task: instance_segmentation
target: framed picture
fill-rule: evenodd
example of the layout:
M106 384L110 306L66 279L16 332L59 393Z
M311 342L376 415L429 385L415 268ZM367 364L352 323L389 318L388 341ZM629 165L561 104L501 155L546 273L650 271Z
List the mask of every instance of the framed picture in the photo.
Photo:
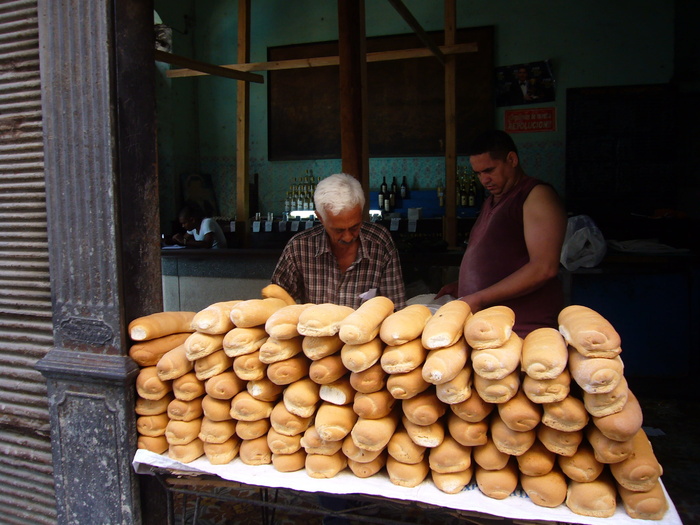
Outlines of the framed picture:
M542 61L499 67L495 70L496 82L496 106L509 106L531 104L539 104L555 101L555 83L549 59Z

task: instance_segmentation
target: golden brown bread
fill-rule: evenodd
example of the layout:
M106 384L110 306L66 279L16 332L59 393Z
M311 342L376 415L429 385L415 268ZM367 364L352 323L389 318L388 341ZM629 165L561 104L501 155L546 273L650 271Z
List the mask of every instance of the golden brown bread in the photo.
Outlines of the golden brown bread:
M458 494L469 484L472 478L473 472L472 468L470 468L460 472L450 473L438 473L434 471L431 471L431 478L436 487L443 492L450 494Z
M272 454L267 443L267 436L264 435L254 439L242 440L240 444L239 453L239 457L244 464L251 465L264 465L272 463Z
M170 445L185 445L198 438L201 427L201 418L200 418L189 421L170 420L166 426L165 433L165 437Z
M360 372L350 372L350 380L351 384L356 391L362 393L371 393L382 389L386 386L386 382L388 374L384 372L379 363L375 363L373 366Z
M488 422L484 420L476 422L468 422L453 413L447 414L447 428L450 435L462 445L473 447L483 445L487 443L487 438L489 427Z
M182 463L189 463L204 455L203 444L198 438L186 444L176 445L170 444L168 450L168 457Z
M436 385L444 383L454 379L457 375L465 366L468 360L468 348L466 342L461 336L454 345L437 349L430 350L427 355L424 363L422 367L422 376L425 381Z
M333 382L346 375L348 371L343 364L340 354L338 353L321 358L310 363L308 376L311 380L319 385L328 384Z
M643 492L632 491L619 485L617 487L620 496L625 510L629 516L635 519L652 520L662 520L668 508L668 501L660 482L661 481L657 481L650 490Z
M384 347L384 343L376 337L365 343L359 344L345 344L342 348L340 353L343 364L345 368L353 372L361 372L368 369L380 360Z
M204 382L208 379L231 369L233 360L233 358L227 356L223 350L219 350L215 352L198 359L194 363L194 369L197 379Z
M347 458L358 463L368 463L374 460L386 450L386 448L382 448L372 451L358 447L353 440L352 436L348 435L343 439L341 449Z
M302 350L307 357L312 360L316 360L335 354L340 351L344 344L337 334L330 336L321 336L317 337L313 336L304 336L302 343Z
M274 430L281 434L292 436L302 434L313 422L313 417L301 417L287 410L283 402L278 402L273 408L269 416L271 425Z
M568 360L567 344L560 332L553 328L543 327L534 330L527 334L523 341L522 354L522 370L533 379L552 379L560 375L566 367Z
M202 399L202 408L204 417L214 421L226 421L232 419L230 413L231 404L230 400L213 398L212 396L206 395Z
M194 399L205 394L205 384L197 378L195 372L190 372L182 376L172 380L172 392L177 399L185 400L185 401Z
M521 389L529 399L535 403L541 404L561 401L569 395L570 391L571 376L568 368L555 378L538 380L533 378L526 374L522 379Z
M190 401L185 401L174 399L168 406L167 414L171 420L190 421L194 419L201 418L203 414L202 407L202 398L197 398Z
M266 377L268 365L259 360L259 350L248 354L240 355L234 358L233 359L233 369L235 374L241 379L247 381L260 380Z
M269 364L266 371L268 378L274 383L280 385L288 385L304 377L308 376L310 362L303 353L293 357L280 361Z
M232 420L216 421L212 420L207 417L203 417L201 423L200 431L198 435L199 439L206 443L223 443L235 435L236 427L236 421Z
M474 462L482 468L486 470L499 470L504 468L508 462L511 456L498 450L498 449L492 439L489 436L485 444L473 447L472 450ZM519 459L525 455L517 457Z
M589 424L585 430L587 440L591 445L594 451L595 458L601 463L608 464L619 462L629 457L633 450L632 437L628 440L621 442L610 439L603 435L603 433L592 424Z
M436 395L434 389L431 388L411 398L403 400L401 404L404 416L410 421L415 424L425 426L430 425L434 423L446 413L446 405L439 400Z
M145 399L137 396L135 404L135 412L139 415L156 415L166 413L168 405L175 398L171 392L159 399L153 400Z
M405 400L415 396L425 391L432 385L423 379L421 367L406 373L402 373L390 374L386 381L386 386L388 390L394 398Z
M136 421L136 427L138 434L150 437L156 437L165 435L166 427L169 422L169 418L165 412L161 414L138 417Z
M612 390L606 393L594 394L583 391L583 399L584 405L589 414L596 417L602 417L620 412L624 407L627 402L629 395L628 383L624 377L622 377L619 384Z
M428 460L425 458L420 462L412 464L401 463L389 455L386 462L386 468L390 482L396 485L406 487L415 487L421 484L425 479L430 471Z
M445 436L445 428L444 423L442 420L428 426L416 425L412 423L407 419L403 417L401 422L408 435L415 444L427 448L433 448L439 445L443 440Z
M547 449L559 455L568 456L574 455L583 439L583 434L582 430L567 432L555 429L541 424L537 429L537 437L544 445Z
M161 454L168 450L169 445L164 435L158 436L147 436L139 435L137 439L137 448L147 450L156 454Z
M269 418L265 418L255 421L236 421L236 435L243 440L251 440L266 436L271 427Z
M541 405L535 404L530 400L520 388L514 397L504 403L498 404L497 407L499 414L504 423L510 428L515 431L526 431L531 430L539 424L542 418L542 409Z
M483 494L489 497L500 500L507 498L514 491L517 486L519 477L517 468L514 459L511 459L503 469L497 470L486 470L478 466L475 468L475 476L478 487Z
M450 473L461 472L471 467L471 459L472 447L468 447L460 444L455 439L448 435L444 439L438 446L430 449L429 454L429 465L432 471L439 473Z
M316 431L324 441L339 441L345 438L349 434L356 422L358 417L354 412L351 405L336 405L326 402L322 402L317 410L315 418L315 423Z
M376 419L384 417L390 413L396 404L396 400L387 390L383 389L376 392L368 393L356 393L353 402L353 411L360 417L367 419Z
M293 454L272 454L272 464L275 469L280 472L294 472L304 468L307 454L302 448Z
M586 392L596 394L610 392L619 384L623 376L624 365L620 357L606 358L587 357L583 356L570 346L569 351L569 370L573 379Z
M355 311L353 308L346 306L329 303L320 303L312 306L304 310L300 315L297 330L301 335L317 337L330 336L338 334L340 327L340 323L349 315Z
M472 392L472 368L466 365L454 378L447 382L436 385L436 395L442 402L449 405L461 403L469 398Z
M246 391L241 391L231 400L230 411L231 418L241 421L254 421L270 417L274 404L271 402L265 402L254 398Z
M209 462L213 465L224 465L233 461L238 454L240 447L241 440L237 436L233 436L221 443L203 442L203 451Z
M155 339L170 335L193 331L191 324L196 312L182 311L172 311L168 312L157 312L152 314L139 317L131 321L128 326L128 331L130 338L134 341L143 341Z
M466 302L459 300L453 300L439 307L437 311L426 322L421 335L421 340L424 347L429 350L447 347L453 345L463 336L465 324L471 313L470 307Z
M558 402L543 404L542 424L555 429L567 432L582 430L588 424L589 416L582 401L574 396L567 396L566 398Z
M394 410L388 415L382 418L376 419L366 419L358 417L350 433L353 443L359 448L369 451L379 451L385 448L396 429L399 422L399 415L398 410Z
M251 327L247 328L239 327L234 328L225 334L222 342L222 346L226 354L231 357L236 357L247 354L250 354L258 350L264 344L268 337L268 333L263 328L259 327Z
M516 369L504 378L496 380L487 379L477 374L473 374L473 387L481 398L490 403L504 403L516 395L520 386L520 371Z
M532 476L521 474L520 481L523 489L533 503L539 506L550 508L556 507L560 505L565 501L567 493L567 480L560 470L554 468L548 473L541 476Z
M246 381L246 390L255 398L264 401L274 402L279 400L282 395L284 390L284 386L275 384L266 377L258 380Z
M509 428L500 417L498 413L494 412L490 419L490 433L495 445L500 451L513 456L518 456L524 454L534 443L536 439L536 434L535 430L521 431L515 431Z
M583 355L590 357L613 358L621 352L621 338L610 323L601 315L590 308L580 305L570 305L561 310L558 317L559 330L569 345L573 347Z
M603 471L604 465L595 458L595 454L592 447L585 439L579 446L575 454L571 456L557 456L558 465L569 479L582 483L595 480Z
M331 383L325 384L320 386L319 395L322 400L335 404L342 405L353 403L356 392L352 386L349 379L349 373L341 378Z
M381 324L394 310L394 304L392 300L386 297L378 295L363 302L358 308L343 319L340 324L338 334L340 338L344 343L354 345L362 345L378 337Z
M367 478L381 471L386 464L387 456L385 451L378 455L375 459L369 462L358 462L348 457L348 466L355 476L359 478Z
M230 301L216 302L201 310L195 315L192 321L192 326L194 330L204 333L211 334L224 334L234 328L233 323L230 318L230 312L232 307L239 302L238 300Z
M301 440L301 434L290 435L281 433L276 430L273 425L268 431L267 438L268 446L273 454L292 454L301 449L300 438Z
M407 306L400 310L389 315L381 324L379 336L386 345L393 346L398 346L420 338L426 323L432 315L431 311L427 306L420 304L415 304Z
M332 455L341 450L344 440L326 441L322 439L316 430L315 425L311 425L304 433L299 442L308 454Z
M394 346L387 346L384 350L380 358L380 364L383 370L388 374L409 372L417 368L423 364L427 355L427 351L423 346L419 338Z
M484 420L492 411L495 405L485 401L475 393L472 393L472 395L464 401L456 404L451 404L449 408L451 409L454 414L465 421L474 423Z
M642 426L643 420L643 416L641 407L635 395L630 391L628 391L628 398L626 403L621 411L616 413L601 417L591 417L594 424L607 438L617 441L626 441L634 437Z
M498 347L473 350L471 354L471 363L475 373L487 379L494 380L499 380L504 378L513 372L520 370L523 341L517 334L513 332L504 344Z
M157 362L156 367L159 378L164 381L175 379L191 371L194 367L194 363L186 357L186 346L182 344L165 353Z
M542 476L549 473L554 467L558 456L546 448L539 440L535 440L531 447L522 454L516 457L519 470L523 475L532 476Z
M296 304L294 299L284 288L274 283L272 283L262 288L261 293L261 298L275 298L283 300L286 304L291 305Z
M303 378L292 383L286 387L283 393L283 402L288 411L301 417L308 418L314 415L316 411L318 403L320 402L320 386L309 378Z
M266 332L275 339L282 340L294 338L300 335L297 329L300 314L307 308L311 306L311 302L304 304L290 304L274 312L267 320L264 327Z
M650 442L644 431L641 428L632 439L633 452L627 458L622 461L610 465L610 471L617 483L619 485L629 490L639 492L646 492L652 489L662 474L663 470L654 453Z
M276 311L288 304L285 300L274 297L259 299L250 299L241 301L232 307L230 313L230 318L236 327L251 327L264 326L269 317Z
M305 462L305 468L306 472L310 477L320 479L326 479L335 477L338 473L345 469L347 465L347 459L341 450L332 455L307 454Z
M582 483L574 481L569 482L565 503L570 510L576 514L594 517L602 517L606 518L614 515L616 508L616 504L617 494L615 485L611 477L608 473L604 472L595 480L590 482Z
M480 310L466 320L464 331L465 338L472 349L476 349L497 348L503 346L506 342L510 338L515 321L515 314L509 307L501 305L497 305Z
M260 348L259 358L263 363L270 364L288 359L302 353L302 341L303 337L299 336L286 339L277 339L270 336Z
M191 335L191 332L183 332L169 335L154 339L133 344L129 349L129 356L141 367L156 365L162 356L169 351L184 343L187 338Z
M171 381L163 381L158 375L157 366L141 367L136 379L136 389L138 396L144 399L151 400L158 400L162 398L172 391L172 385Z
M223 348L223 340L225 336L222 334L206 334L199 332L194 332L188 337L184 343L186 350L186 355L189 360L194 361L211 354Z
M395 430L388 443L386 449L389 455L401 463L416 463L423 460L425 453L426 447L418 444L413 440L406 429L402 425Z

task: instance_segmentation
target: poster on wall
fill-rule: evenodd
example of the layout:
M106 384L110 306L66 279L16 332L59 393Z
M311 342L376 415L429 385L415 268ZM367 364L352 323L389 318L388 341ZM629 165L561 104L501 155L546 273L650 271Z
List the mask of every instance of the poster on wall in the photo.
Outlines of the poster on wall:
M553 107L546 107L542 108L514 109L504 110L504 131L509 133L548 132L556 131L556 109Z
M504 66L496 68L496 106L510 106L550 102L555 100L554 79L551 68L550 59L541 61Z

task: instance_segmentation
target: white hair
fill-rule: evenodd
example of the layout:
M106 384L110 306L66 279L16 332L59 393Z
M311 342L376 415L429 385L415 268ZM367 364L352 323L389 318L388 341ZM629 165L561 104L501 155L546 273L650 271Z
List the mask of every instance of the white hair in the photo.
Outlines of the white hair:
M336 215L344 211L353 209L359 206L364 209L365 201L364 191L359 181L352 176L344 173L330 175L318 183L314 194L314 203L316 211L322 219L326 219L326 212Z

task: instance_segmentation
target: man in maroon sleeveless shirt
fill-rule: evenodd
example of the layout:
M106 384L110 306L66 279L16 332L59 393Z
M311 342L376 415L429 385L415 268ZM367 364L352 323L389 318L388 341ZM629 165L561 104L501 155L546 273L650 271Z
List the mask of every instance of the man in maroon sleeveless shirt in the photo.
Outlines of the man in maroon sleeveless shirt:
M507 133L495 130L484 133L473 141L469 154L472 169L490 195L485 201L469 237L468 246L461 263L458 283L447 284L436 297L449 293L468 303L473 313L489 306L502 305L510 307L515 313L515 331L522 337L536 328L546 326L556 328L558 312L564 307L562 286L558 278L559 260L566 229L566 216L558 196L551 186L524 173L514 141Z

